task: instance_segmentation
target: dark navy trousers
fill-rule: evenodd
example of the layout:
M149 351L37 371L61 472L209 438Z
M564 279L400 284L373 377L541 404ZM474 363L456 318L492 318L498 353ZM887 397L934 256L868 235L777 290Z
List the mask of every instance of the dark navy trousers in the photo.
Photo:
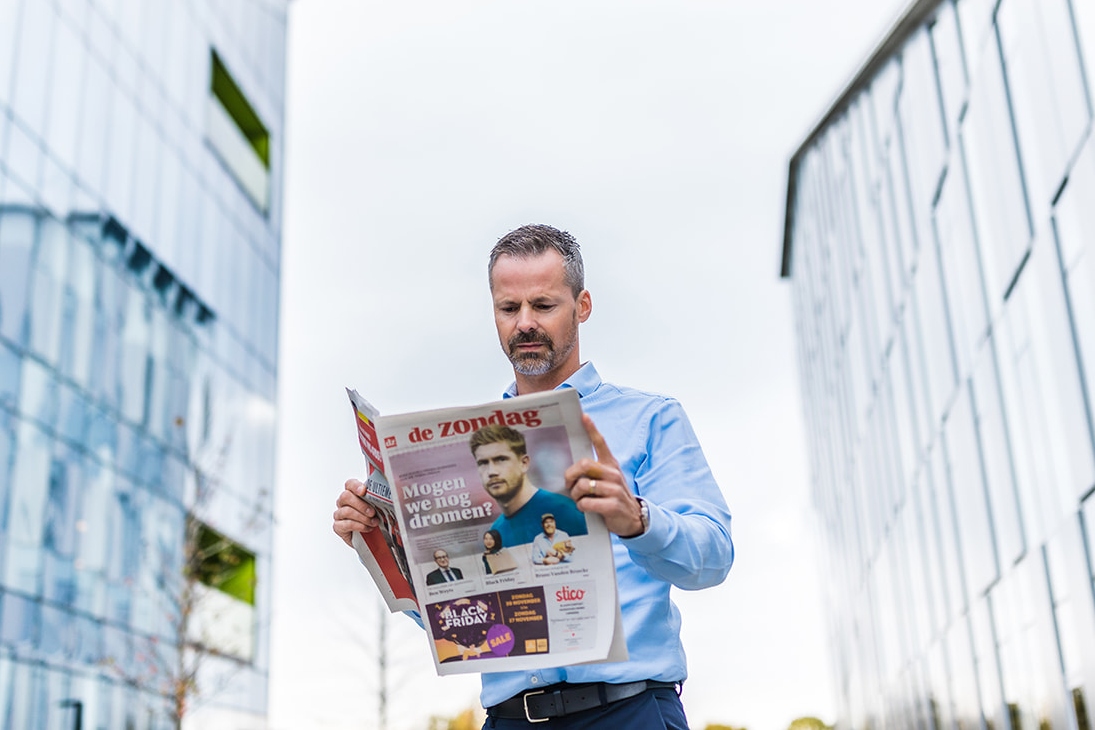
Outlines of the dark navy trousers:
M613 730L617 729L636 730L689 730L682 703L674 690L670 688L648 690L634 697L619 701L604 707L589 710L532 724L525 720L504 719L487 716L482 730L524 730L530 728L546 730Z

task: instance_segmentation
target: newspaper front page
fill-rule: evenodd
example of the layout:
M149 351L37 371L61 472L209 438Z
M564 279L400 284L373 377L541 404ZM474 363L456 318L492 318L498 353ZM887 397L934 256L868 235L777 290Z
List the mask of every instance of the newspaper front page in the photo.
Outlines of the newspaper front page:
M513 398L481 406L376 417L376 429L410 575L439 675L530 669L626 659L610 536L600 516L583 514L565 492L564 470L580 458L594 455L583 425L577 392L570 388Z

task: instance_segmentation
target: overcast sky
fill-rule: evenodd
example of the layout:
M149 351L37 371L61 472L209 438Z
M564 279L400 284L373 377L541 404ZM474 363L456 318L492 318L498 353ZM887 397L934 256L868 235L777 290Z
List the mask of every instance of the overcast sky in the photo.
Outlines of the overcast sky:
M779 279L787 159L904 8L898 0L471 1L294 0L290 7L285 226L282 277L278 484L270 715L272 728L376 728L379 598L355 554L330 532L332 505L345 479L364 470L344 386L355 387L385 413L494 401L513 377L494 332L485 274L487 252L502 233L536 221L571 231L583 246L594 312L581 331L582 352L609 381L673 395L685 405L732 512L737 561L724 585L696 593L677 592L691 671L683 699L694 730L715 722L761 730L780 730L805 713L833 722L836 709L819 589L824 577L812 541L809 484L788 283ZM436 677L424 633L403 616L388 616L390 730L422 730L431 714L450 716L477 703L478 676Z

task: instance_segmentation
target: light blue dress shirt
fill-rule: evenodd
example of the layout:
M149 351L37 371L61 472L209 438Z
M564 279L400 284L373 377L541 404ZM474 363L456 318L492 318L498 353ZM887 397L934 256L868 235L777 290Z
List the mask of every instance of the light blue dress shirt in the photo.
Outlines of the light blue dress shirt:
M483 673L481 703L487 708L519 693L559 682L628 682L648 679L671 682L687 678L685 654L680 639L681 614L670 598L671 585L690 591L717 585L725 578L734 560L730 513L681 404L671 398L605 383L591 363L586 363L560 386L577 389L583 411L590 416L605 439L632 490L649 504L650 529L641 536L624 539L612 536L620 602L629 655L627 662L592 664L530 671ZM504 395L515 396L515 384Z

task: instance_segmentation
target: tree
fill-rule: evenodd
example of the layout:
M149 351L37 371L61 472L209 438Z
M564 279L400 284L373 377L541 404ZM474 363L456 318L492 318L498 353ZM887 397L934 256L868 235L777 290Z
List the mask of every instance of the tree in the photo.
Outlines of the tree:
M479 730L483 725L485 713L478 707L467 708L451 718L436 716L430 718L426 730Z
M812 716L805 716L793 720L789 726L788 730L833 730L832 726L829 725L817 718Z

